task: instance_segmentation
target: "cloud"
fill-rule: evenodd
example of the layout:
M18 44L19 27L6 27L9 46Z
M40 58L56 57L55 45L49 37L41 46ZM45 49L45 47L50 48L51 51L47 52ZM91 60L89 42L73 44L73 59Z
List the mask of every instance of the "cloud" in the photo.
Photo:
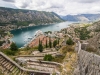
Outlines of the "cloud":
M7 2L0 0L0 7L5 7L12 8L16 8L17 10L17 8L13 3L9 2Z
M2 1L11 2L15 2L15 0L4 0Z
M72 2L83 3L91 3L100 2L99 0L71 0L68 2ZM67 1L68 1L69 0L67 0Z
M78 2L85 3L91 3L98 2L98 0L78 0Z
M22 8L27 8L29 4L27 3L23 3L21 7Z
M44 11L55 12L60 15L75 14L81 14L85 13L83 14L88 13L100 13L100 0L4 0L0 3L2 4L2 2L4 3L5 2L4 6L5 5L6 6L8 2L8 5L10 5L10 4L17 7L17 8L22 9L36 10L40 11Z

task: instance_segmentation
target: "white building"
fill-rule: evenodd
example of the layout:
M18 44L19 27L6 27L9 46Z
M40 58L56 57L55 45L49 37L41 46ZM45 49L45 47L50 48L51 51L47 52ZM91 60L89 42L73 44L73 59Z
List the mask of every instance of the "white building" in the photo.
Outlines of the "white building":
M37 30L39 31L36 31L35 36L43 35L43 32L41 30Z

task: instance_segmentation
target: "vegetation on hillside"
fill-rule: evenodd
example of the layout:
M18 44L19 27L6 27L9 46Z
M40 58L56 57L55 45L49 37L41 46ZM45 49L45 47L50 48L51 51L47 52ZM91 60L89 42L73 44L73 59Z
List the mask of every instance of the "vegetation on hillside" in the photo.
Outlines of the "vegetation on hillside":
M82 27L80 28L75 28L75 30L74 30L76 34L78 34L80 39L83 40L89 39L91 36L89 36L90 32L89 30L88 32L86 28L88 27Z
M0 41L0 45L1 47L4 42L5 44L5 41Z
M7 34L4 29L0 29L0 38L6 36Z

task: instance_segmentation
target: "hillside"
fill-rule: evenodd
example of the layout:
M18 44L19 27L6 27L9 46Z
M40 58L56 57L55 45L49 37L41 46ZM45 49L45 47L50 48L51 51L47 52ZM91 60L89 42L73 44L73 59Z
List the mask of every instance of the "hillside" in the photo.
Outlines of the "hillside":
M65 31L67 34L71 35L74 39L76 38L80 40L82 41L80 42L87 42L88 44L88 46L86 50L90 52L93 52L100 55L100 21L98 21L91 24L86 23L88 24L85 23L83 24L84 23L77 24L77 23L75 24L71 24L70 27L64 29L61 31Z
M70 58L68 58L68 61L67 58L65 59L67 60L67 64L65 61L64 65L64 70L62 75L66 74L65 75L68 73L68 70L69 72L69 74L67 75L100 75L100 66L98 66L100 63L100 21L96 21L98 22L95 22L91 24L86 23L82 24L84 23L79 23L71 24L70 27L63 29L62 28L62 32L66 32L64 33L69 34L70 37L72 37L76 44L75 45L76 57L78 58L74 58L75 60L76 61L72 61ZM70 53L70 56L66 56L68 57L71 57L73 59L72 55ZM70 65L72 62L75 63L73 64L70 66ZM69 68L67 70L65 68ZM65 65L69 64L68 65L68 66ZM73 65L75 64L75 66L73 66ZM69 63L70 61L70 64ZM70 69L70 72L69 70Z
M93 21L100 20L100 14L81 14L77 15L70 15L62 16L62 19L69 21Z
M89 34L93 37L88 40L88 41L91 47L92 46L96 51L97 49L97 54L100 54L100 21L93 23L92 25L87 28L87 30L91 32L91 34Z
M8 8L0 7L0 25L4 25L11 24L12 26L12 24L20 26L20 25L25 26L26 26L32 23L34 25L46 24L58 22L61 22L62 20L56 13L52 12L39 11L33 10L28 10L16 9Z

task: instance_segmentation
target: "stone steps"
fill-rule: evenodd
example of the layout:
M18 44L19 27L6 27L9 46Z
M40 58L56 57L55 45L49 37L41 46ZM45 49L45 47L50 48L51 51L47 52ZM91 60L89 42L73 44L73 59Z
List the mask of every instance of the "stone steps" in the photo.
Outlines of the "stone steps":
M9 58L4 54L1 52L0 53L0 70L2 70L2 73L5 75L50 75L50 73L48 72L37 71L25 69L21 67L16 63Z

